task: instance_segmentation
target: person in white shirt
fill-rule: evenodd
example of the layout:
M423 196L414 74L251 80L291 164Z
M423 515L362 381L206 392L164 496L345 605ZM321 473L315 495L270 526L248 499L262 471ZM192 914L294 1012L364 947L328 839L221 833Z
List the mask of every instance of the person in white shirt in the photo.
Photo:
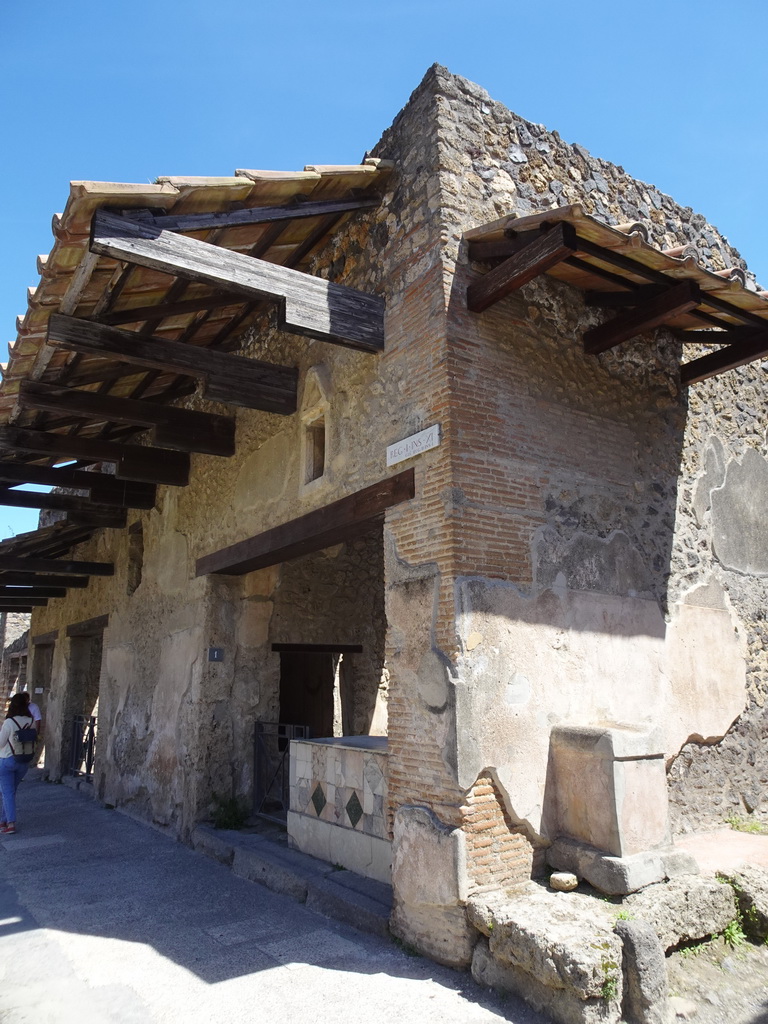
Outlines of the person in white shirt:
M16 833L16 791L21 780L26 775L30 763L17 760L15 755L23 755L26 745L18 743L17 730L34 727L34 721L28 710L28 694L16 694L11 699L5 720L0 728L0 794L2 798L2 810L0 814L0 837Z
M31 697L28 691L22 691L22 696L24 696L28 703L28 712L34 720L34 725L38 734L38 739L41 735L42 731L42 716L38 705L31 701Z

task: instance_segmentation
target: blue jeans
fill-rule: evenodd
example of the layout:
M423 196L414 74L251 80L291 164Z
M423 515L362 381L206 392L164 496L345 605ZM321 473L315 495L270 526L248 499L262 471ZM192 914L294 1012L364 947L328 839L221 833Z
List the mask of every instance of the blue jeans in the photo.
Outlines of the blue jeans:
M16 791L20 781L26 774L29 768L29 764L16 762L13 756L0 758L0 794L2 798L2 809L0 813L0 819L9 822L16 822Z

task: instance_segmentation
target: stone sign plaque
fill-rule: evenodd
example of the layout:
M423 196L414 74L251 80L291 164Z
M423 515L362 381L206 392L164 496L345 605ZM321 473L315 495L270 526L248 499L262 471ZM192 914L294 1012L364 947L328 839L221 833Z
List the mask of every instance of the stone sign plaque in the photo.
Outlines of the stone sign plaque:
M440 424L435 424L419 432L403 439L387 447L387 466L392 466L438 446L441 440Z

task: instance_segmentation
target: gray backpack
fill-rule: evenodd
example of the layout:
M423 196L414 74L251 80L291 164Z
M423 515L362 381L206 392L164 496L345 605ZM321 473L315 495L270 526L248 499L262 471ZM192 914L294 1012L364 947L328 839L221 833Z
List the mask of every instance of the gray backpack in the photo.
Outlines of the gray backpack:
M17 763L28 764L33 760L35 751L35 746L37 738L37 732L33 724L29 726L20 726L16 718L10 718L17 727L15 735L15 739L19 746L18 752L9 738L8 742L14 759Z

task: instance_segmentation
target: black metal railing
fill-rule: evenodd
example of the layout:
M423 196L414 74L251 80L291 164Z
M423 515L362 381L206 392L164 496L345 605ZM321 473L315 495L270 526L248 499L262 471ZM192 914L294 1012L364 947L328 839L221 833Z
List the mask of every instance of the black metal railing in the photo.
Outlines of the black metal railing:
M80 715L74 717L72 732L72 739L70 763L70 770L72 774L91 777L93 772L97 725L97 718L93 716L87 716Z
M289 786L290 782L289 761L290 741L294 739L308 739L311 731L308 726L279 723L256 723L254 749L254 815L282 824L286 822L290 799Z

